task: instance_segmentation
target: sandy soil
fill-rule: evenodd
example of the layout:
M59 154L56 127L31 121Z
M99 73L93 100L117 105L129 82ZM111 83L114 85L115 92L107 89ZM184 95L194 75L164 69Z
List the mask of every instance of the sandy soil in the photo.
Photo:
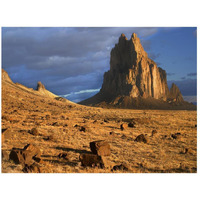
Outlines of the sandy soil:
M42 161L39 165L42 173L47 173L112 173L120 172L143 173L160 173L165 172L169 173L188 172L192 173L197 172L197 111L191 111L131 110L115 109L108 109L88 107L68 102L64 102L35 94L14 84L6 82L2 82L2 129L8 128L3 134L2 147L2 152L4 155L2 159L2 173L23 173L21 164L16 165L8 156L13 147L19 148L23 148L26 144L31 143L39 147L42 153ZM105 140L109 142L111 147L111 155L105 158L106 166L104 169L96 167L82 167L79 160L79 154L90 152L89 142L98 140ZM140 133L146 135L148 142L146 143L136 142L135 139ZM135 128L128 127L122 131L120 128L121 123L135 122ZM111 171L112 167L119 164L124 164L129 170L121 170ZM39 130L39 136L34 136L28 132L34 127ZM58 158L59 153L67 153L67 158ZM181 133L175 140L171 135L176 133ZM152 130L157 130L157 133L152 137ZM85 132L80 130L81 125L85 127Z

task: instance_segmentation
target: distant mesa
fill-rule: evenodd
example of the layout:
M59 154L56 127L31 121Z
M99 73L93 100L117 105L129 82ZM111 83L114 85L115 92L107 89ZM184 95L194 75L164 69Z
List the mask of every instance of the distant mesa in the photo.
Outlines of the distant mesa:
M159 67L157 65L154 61L149 58L147 53L143 48L141 44L140 40L134 32L129 41L123 33L119 38L119 41L111 51L110 58L110 70L104 74L104 78L101 90L94 96L79 103L85 105L95 106L110 107L128 108L145 109L196 109L196 106L184 101L180 91L176 85L173 83L170 92L167 83L167 78L166 71Z

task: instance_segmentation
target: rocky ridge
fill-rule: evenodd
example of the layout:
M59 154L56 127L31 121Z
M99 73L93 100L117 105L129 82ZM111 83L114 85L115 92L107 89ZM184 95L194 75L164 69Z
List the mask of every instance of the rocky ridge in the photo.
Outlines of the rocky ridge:
M107 106L125 108L154 109L195 109L196 106L184 101L180 91L176 85L172 83L172 87L169 92L169 89L167 83L167 78L166 71L159 67L158 68L156 63L148 57L148 55L143 48L140 40L134 32L129 41L124 34L121 34L118 42L115 46L111 51L110 62L110 70L104 74L104 80L100 92L94 96L79 103L84 105L101 106Z

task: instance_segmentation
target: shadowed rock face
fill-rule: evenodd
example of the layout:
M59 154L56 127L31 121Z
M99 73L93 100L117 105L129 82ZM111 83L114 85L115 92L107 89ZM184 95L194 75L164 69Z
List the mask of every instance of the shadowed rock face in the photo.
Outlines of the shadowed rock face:
M110 70L104 74L104 80L100 92L94 96L79 103L85 105L109 106L115 106L123 108L135 108L166 109L173 109L174 103L181 103L183 106L184 101L180 92L177 86L173 84L170 92L167 83L167 78L165 70L157 66L155 62L149 58L147 53L144 50L140 42L140 40L135 33L133 33L130 40L127 39L124 34L121 34L118 42L115 46L111 51L110 62Z
M178 102L183 102L184 101L181 93L178 87L173 83L171 87L168 99Z
M145 98L150 97L157 99L161 99L166 100L169 93L166 77L166 72L160 68L158 68L155 62L148 58L147 54L144 50L140 42L140 40L134 32L131 38L132 39L128 40L123 33L119 39L119 41L111 51L110 66L110 70L104 74L104 81L100 92L104 93L108 96L116 97L120 95L120 96L141 97Z
M46 89L45 88L45 86L39 81L37 84L37 89L38 91Z

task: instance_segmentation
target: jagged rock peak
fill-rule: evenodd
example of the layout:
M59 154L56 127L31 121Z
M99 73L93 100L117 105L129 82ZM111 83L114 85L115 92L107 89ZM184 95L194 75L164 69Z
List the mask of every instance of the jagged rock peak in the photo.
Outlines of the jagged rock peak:
M167 78L166 71L159 67L157 65L154 61L148 58L148 54L144 50L139 38L138 39L137 34L133 33L129 41L124 34L120 35L118 42L111 51L110 58L110 67L109 71L105 72L102 86L100 92L94 96L79 103L85 105L111 106L123 108L133 108L168 109L172 109L178 106L185 106L189 109L193 109L196 107L194 105L190 105L184 102L180 91L177 86L173 84L170 92L167 83Z
M124 33L122 33L119 39L120 42L121 39L128 40Z
M39 91L40 90L44 90L45 88L45 86L39 81L37 84L37 90Z
M2 70L2 80L10 82L12 82L12 81L7 72L3 69Z
M180 102L184 101L181 93L178 87L173 82L169 93L169 98L174 101L179 102Z
M144 97L142 98L152 97L158 99L162 99L166 100L168 95L169 91L167 84L166 76L166 72L160 68L158 68L155 62L148 58L147 54L144 50L140 41L140 40L135 33L133 33L130 40L125 40L125 35L123 34L120 36L119 41L111 51L110 64L110 70L104 74L104 81L102 86L101 93L114 97L119 96L129 96L133 98L138 97Z

